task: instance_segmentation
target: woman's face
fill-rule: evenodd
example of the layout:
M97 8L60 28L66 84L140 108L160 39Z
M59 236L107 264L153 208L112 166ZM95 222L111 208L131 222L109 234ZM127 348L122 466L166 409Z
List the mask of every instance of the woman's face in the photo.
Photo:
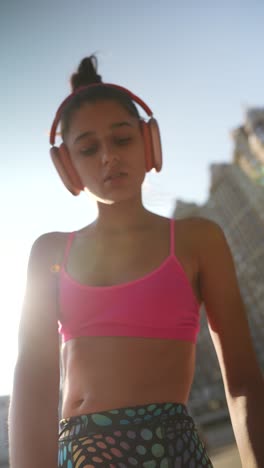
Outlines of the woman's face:
M92 103L84 103L82 107L74 112L70 123L70 127L65 140L73 162L86 190L94 195L97 200L109 204L125 200L140 194L146 171L145 164L144 143L138 119L134 117L120 104L113 100L106 100Z

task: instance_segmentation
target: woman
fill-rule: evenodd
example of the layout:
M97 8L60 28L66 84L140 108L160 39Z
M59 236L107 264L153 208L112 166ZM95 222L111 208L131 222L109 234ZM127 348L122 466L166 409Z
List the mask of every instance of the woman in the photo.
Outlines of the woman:
M61 124L62 145L51 149L52 159L66 187L76 196L82 191L95 197L99 213L95 221L77 232L44 234L35 241L29 259L27 285L19 332L19 354L14 376L14 384L9 417L11 467L16 468L60 468L125 467L208 467L212 465L187 409L187 405L194 372L200 305L204 303L208 316L209 328L222 371L229 409L243 467L263 466L263 451L259 439L263 413L263 380L255 356L231 254L221 228L214 222L200 218L173 220L151 213L142 205L141 188L146 172L153 168L161 170L161 149L157 122L152 117L148 123L142 120L133 101L141 105L151 117L151 112L145 104L127 90L102 83L97 71L96 57L92 56L83 60L71 80L73 92L59 108L51 130L51 142L54 146L57 127ZM58 417L60 365L57 320L62 341L63 390L58 452Z

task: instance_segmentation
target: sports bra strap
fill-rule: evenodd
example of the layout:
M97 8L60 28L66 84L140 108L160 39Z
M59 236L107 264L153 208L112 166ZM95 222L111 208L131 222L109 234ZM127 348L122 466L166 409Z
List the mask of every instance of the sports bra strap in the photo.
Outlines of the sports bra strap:
M174 231L174 226L175 220L172 218L171 217L170 224L170 255L174 256L175 254L175 247L174 236L175 238Z
M65 268L66 263L68 258L69 252L74 238L75 232L74 230L73 232L69 233L68 237L64 254L64 257L62 262L62 266ZM174 256L175 255L175 251L174 232L174 225L175 221L174 218L171 218L170 221L170 255Z
M72 245L73 239L75 234L75 230L74 232L69 233L65 250L64 255L64 257L62 262L62 266L64 269L68 258L68 257L71 245Z

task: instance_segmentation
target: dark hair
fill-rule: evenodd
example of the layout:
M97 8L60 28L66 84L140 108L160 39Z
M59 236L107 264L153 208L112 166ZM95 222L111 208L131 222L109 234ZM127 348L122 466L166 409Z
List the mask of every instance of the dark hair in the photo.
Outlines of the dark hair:
M133 117L140 118L140 116L136 106L128 94L121 90L106 85L101 87L93 87L82 90L70 99L70 100L65 106L62 112L61 119L61 133L63 140L69 128L71 118L74 111L82 106L85 101L94 102L100 100L114 100L119 102ZM73 93L81 87L96 83L103 83L101 76L97 74L97 58L94 54L85 58L80 63L77 72L73 73L70 79L71 88Z

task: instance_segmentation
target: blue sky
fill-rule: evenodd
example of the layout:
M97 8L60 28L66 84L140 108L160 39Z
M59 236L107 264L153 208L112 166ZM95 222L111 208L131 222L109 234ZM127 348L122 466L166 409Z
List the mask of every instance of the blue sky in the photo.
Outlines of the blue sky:
M148 175L144 198L145 205L152 211L169 216L177 199L202 203L207 199L210 180L209 165L216 162L231 162L233 143L229 135L231 130L243 122L245 106L264 106L263 79L263 33L264 7L262 1L204 1L150 0L117 1L107 0L66 0L38 2L30 0L3 0L0 7L1 93L0 119L1 123L0 155L2 214L1 242L0 247L2 284L4 292L0 299L2 322L0 337L0 356L9 354L10 360L2 363L0 394L10 391L12 367L15 359L17 326L25 281L25 274L29 249L36 237L47 231L68 231L81 228L94 219L97 211L84 195L74 198L62 185L49 157L48 132L58 105L69 92L69 77L83 57L96 51L99 61L99 72L105 81L123 85L142 98L150 106L159 123L162 139L164 163L162 173Z

